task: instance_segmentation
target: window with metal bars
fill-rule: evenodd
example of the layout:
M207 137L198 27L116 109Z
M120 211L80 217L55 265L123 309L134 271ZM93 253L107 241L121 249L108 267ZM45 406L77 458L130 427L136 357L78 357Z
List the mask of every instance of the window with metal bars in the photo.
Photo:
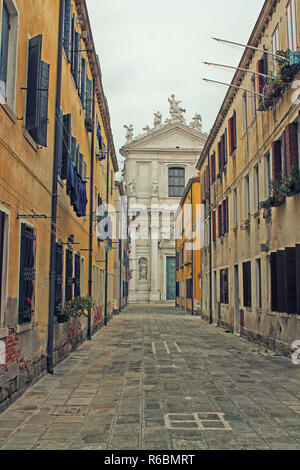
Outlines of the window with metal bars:
M81 292L80 291L80 255L76 253L74 257L74 296L75 298L80 297Z
M68 302L68 301L73 299L73 251L67 248L66 251L66 256L65 277L65 301Z
M33 228L22 222L21 227L21 239L20 262L19 289L19 298L18 321L20 325L25 324L30 322L34 312L35 280L35 263L36 241L35 233Z
M63 246L62 244L57 242L56 245L56 276L55 283L56 281L55 294L55 309L56 313L57 313L61 312L62 308L63 294Z

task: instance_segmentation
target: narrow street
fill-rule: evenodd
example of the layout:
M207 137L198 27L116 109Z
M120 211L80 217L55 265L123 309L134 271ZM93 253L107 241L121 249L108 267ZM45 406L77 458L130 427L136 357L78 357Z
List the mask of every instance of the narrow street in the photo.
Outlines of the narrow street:
M149 307L130 307L112 320L108 325L56 367L54 376L46 375L0 416L0 450L32 449L151 450L258 449L300 449L300 370L288 358L275 356L272 352L208 324L200 319L171 308Z

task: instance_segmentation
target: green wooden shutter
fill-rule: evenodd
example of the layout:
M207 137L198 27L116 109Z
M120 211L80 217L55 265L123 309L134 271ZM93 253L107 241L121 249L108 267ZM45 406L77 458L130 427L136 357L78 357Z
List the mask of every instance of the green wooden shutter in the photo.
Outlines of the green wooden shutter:
M76 142L77 142L76 138L72 136L71 141L71 160L73 164L74 165L75 165L76 159Z
M3 93L5 93L6 84L7 80L7 74L8 56L9 38L10 20L10 16L7 8L5 3L3 4L2 21L2 25L1 44L0 67L0 72L1 90L2 92L2 85L3 87Z
M75 16L73 13L72 17L71 26L71 44L70 48L71 62L71 72L75 80L75 62L76 52L75 54L76 46L76 42L75 31L76 33L75 26Z
M86 107L86 94L87 76L87 65L86 61L82 56L81 80L80 96L82 104L82 105L85 110Z
M56 118L58 122L58 133L57 137L56 150L58 154L58 174L61 175L62 163L63 140L63 132L64 134L63 125L63 112L61 108L57 117L56 115Z
M62 158L61 171L60 175L62 180L64 180L68 178L69 161L71 150L71 114L68 114L63 116L63 133L62 154Z
M29 41L28 59L27 78L27 88L26 111L26 122L25 126L27 130L37 129L38 124L38 117L37 113L38 103L38 91L40 77L41 59L42 35L38 35Z
M41 62L38 94L38 106L37 110L38 122L37 134L36 143L44 147L48 146L47 145L47 138L48 116L48 101L49 79L49 73L50 65L44 62Z
M81 65L80 63L81 57L81 53L79 52L81 48L80 34L76 31L75 32L75 42L74 47L75 45L74 58L74 77L75 83L77 88L79 88L80 82L80 69Z
M92 86L92 82L87 76L86 85L86 118L90 118L91 116L91 104Z
M71 0L65 0L65 5L64 26L64 33L63 44L66 55L69 62L71 61L71 57L72 27L72 9Z

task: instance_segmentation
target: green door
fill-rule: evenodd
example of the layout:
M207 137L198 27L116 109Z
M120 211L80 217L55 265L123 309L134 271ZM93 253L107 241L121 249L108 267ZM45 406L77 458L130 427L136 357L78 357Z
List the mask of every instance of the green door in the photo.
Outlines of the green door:
M166 264L167 275L166 277L167 287L166 285L167 296L167 300L174 300L175 302L176 290L176 258L174 257L167 257Z

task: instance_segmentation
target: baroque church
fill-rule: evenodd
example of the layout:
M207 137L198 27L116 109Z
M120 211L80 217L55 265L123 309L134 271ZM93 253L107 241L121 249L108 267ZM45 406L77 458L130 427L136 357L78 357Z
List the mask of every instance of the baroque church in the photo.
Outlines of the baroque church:
M153 127L148 126L143 129L144 133L134 138L134 126L124 126L127 130L126 143L120 150L121 155L125 158L124 179L128 198L128 206L130 219L131 239L131 247L129 263L129 303L174 303L176 294L176 268L174 218L186 186L190 178L196 175L195 167L208 135L202 131L202 117L197 113L191 123L187 124L184 115L186 111L180 107L181 101L176 101L175 94L169 98L170 110L170 116L163 122L161 112L155 113ZM136 224L137 217L130 214L135 212L139 214L146 214L148 230L140 230L143 236L138 235L138 228ZM171 216L168 224L168 212Z

